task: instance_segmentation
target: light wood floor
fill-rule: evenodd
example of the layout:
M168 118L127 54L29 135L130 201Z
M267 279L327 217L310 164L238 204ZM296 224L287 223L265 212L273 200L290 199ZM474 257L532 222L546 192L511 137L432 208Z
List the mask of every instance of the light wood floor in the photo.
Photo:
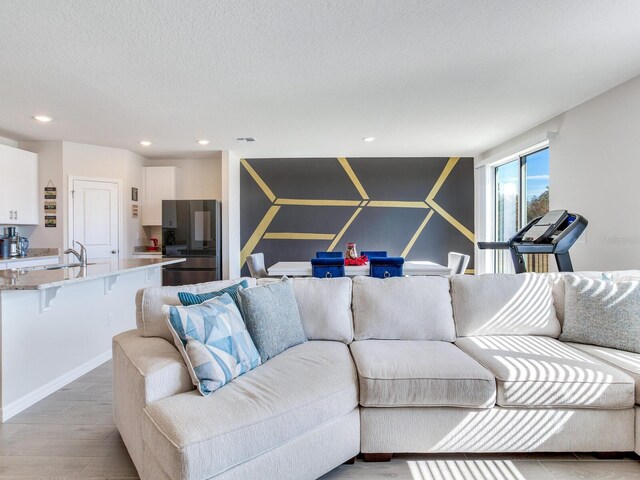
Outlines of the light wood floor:
M135 479L137 474L112 420L112 365L109 361L0 426L0 479L49 479L62 480L70 478L115 479ZM494 480L583 479L640 480L640 462L636 457L617 460L597 460L592 455L567 453L544 455L527 454L515 455L397 455L388 463L365 463L359 460L353 465L344 465L324 476L323 480L350 479L374 480L391 479L422 480Z

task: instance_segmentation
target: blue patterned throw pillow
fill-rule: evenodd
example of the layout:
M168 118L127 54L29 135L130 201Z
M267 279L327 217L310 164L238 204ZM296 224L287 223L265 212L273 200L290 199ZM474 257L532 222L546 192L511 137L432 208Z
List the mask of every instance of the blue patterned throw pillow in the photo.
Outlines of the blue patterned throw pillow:
M241 282L221 289L217 291L197 294L186 292L178 292L178 297L182 305L186 306L199 304L227 293L231 296L235 303L240 308L238 301L238 290L242 288L248 288L248 283L246 280L242 280Z
M186 363L194 384L202 395L207 396L233 379L260 365L261 361L259 354L247 330L236 304L227 292L217 297L200 304L188 306L162 306L176 345Z

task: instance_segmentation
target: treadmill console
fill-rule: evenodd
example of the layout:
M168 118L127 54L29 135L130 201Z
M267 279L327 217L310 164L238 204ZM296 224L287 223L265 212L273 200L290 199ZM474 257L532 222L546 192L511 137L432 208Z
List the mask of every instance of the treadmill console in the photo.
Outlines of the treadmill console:
M580 215L573 213L569 213L565 210L554 210L541 217L534 219L521 229L507 241L497 242L478 242L478 248L483 249L506 249L510 251L516 274L526 272L526 268L524 255L537 254L554 254L559 272L573 271L569 250L587 227L588 221Z
M540 243L546 240L557 230L561 227L563 223L569 216L568 212L565 210L555 210L549 212L541 218L524 233L522 238L522 242Z

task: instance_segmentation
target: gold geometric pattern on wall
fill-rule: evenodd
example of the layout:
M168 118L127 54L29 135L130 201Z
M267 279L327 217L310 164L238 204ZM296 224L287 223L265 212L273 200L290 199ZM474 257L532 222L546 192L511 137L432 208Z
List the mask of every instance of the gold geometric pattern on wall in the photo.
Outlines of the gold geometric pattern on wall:
M241 250L241 268L245 264L247 256L251 254L261 239L282 240L330 240L331 244L326 251L332 251L341 240L353 222L365 208L402 208L421 209L425 210L424 219L403 249L401 256L406 257L418 239L422 234L432 217L437 214L462 234L473 244L475 243L474 233L438 204L435 198L459 160L459 157L450 157L436 181L427 194L424 200L416 201L401 200L397 201L371 199L346 158L338 157L337 159L349 179L360 195L362 200L281 198L277 196L260 176L245 159L240 160L242 165L271 203L271 205ZM275 218L282 206L354 207L354 212L338 232L313 233L303 232L266 232Z

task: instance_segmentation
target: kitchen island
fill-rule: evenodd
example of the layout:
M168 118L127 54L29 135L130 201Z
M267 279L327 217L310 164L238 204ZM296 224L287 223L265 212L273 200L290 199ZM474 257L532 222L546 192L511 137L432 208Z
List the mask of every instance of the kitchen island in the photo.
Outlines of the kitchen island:
M0 271L0 347L1 363L0 380L1 418L3 422L87 372L111 358L111 340L114 335L136 327L135 314L135 296L138 289L162 285L162 266L185 261L180 258L128 259L117 262L90 264L86 267L78 267L51 269L51 266Z

